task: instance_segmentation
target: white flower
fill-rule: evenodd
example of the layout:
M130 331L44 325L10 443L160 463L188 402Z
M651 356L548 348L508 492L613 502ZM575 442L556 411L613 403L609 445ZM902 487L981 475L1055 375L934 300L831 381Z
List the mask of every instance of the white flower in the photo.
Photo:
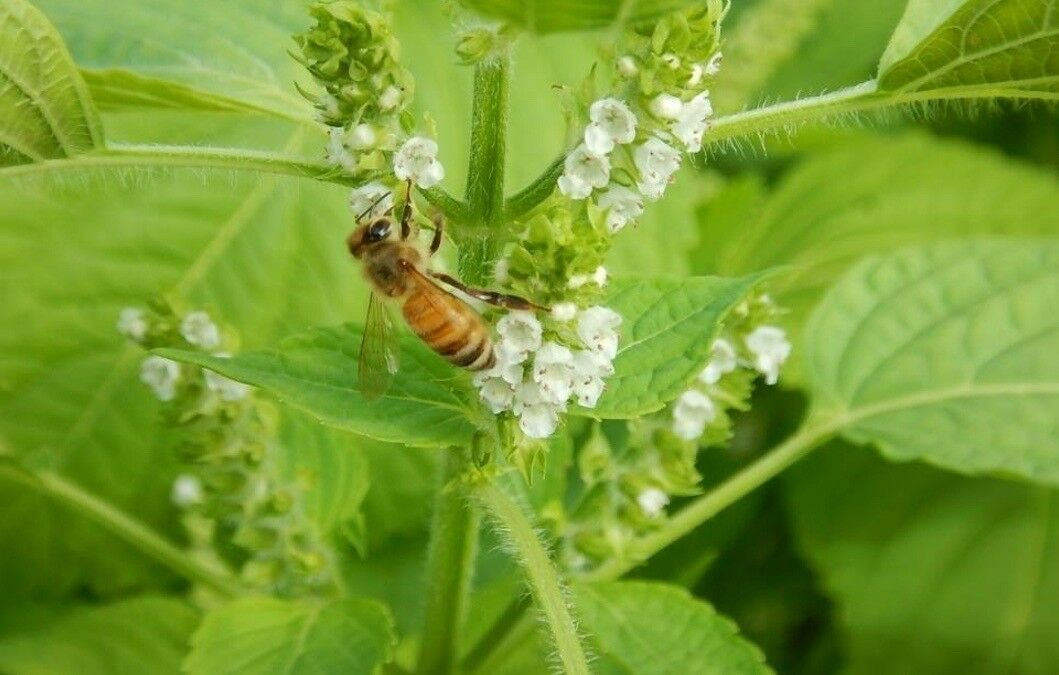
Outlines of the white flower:
M132 307L122 308L116 324L117 331L122 335L137 342L143 339L147 332L149 327L143 309Z
M495 262L493 275L494 281L499 284L505 283L509 278L509 260L506 258L501 258Z
M587 408L591 408L595 406L604 389L604 379L613 374L614 370L611 360L601 353L589 350L582 350L574 354L572 365L574 370L574 393L580 405Z
M329 137L326 152L326 160L330 163L341 167L351 173L357 172L357 160L345 145L345 132L343 128L339 127L329 127L328 130Z
M198 504L203 500L203 490L202 485L198 478L189 474L181 474L175 479L171 489L171 501L176 505L184 508Z
M374 148L378 141L377 133L370 124L361 123L354 127L349 134L349 139L352 146L356 149L364 150Z
M702 435L706 426L715 419L717 413L716 408L712 400L700 391L692 389L683 393L678 399L673 411L673 431L680 437L686 440L694 440Z
M195 311L186 315L180 324L180 331L185 340L189 343L207 350L213 349L219 346L221 340L220 331L205 311Z
M637 192L621 185L613 185L600 196L597 203L602 208L607 210L606 222L611 233L617 233L630 222L634 221L643 214L643 199Z
M634 159L641 176L639 187L644 196L653 199L660 199L672 175L680 166L681 156L679 152L657 137L651 137L642 145L637 148L634 154Z
M574 376L573 355L570 349L557 343L549 341L543 344L535 355L532 374L534 380L538 385L541 398L545 401L552 404L561 405L566 403L573 391L574 383Z
M704 72L704 67L700 64L692 64L691 70L687 84L688 87L695 87L701 82Z
M713 55L704 67L705 74L709 76L713 76L718 74L720 70L723 54L719 51Z
M656 517L662 514L665 507L669 502L669 497L665 492L657 488L648 488L637 494L637 502L644 514L650 517Z
M475 382L480 388L491 378L498 378L513 386L523 382L524 369L523 364L527 358L527 351L514 347L508 342L501 340L494 350L496 361L495 365L487 371L482 372L475 375Z
M737 366L737 358L735 350L731 343L722 338L717 338L711 348L711 358L699 376L699 380L706 384L715 384L726 374L735 370Z
M593 273L591 279L595 284L601 287L606 285L608 278L608 274L607 269L600 264Z
M684 143L688 152L698 152L702 147L703 136L709 125L709 117L713 115L713 110L708 91L703 91L686 104L680 114L671 125L671 129L674 135Z
M210 370L205 370L204 373L207 389L216 393L222 400L229 401L236 401L245 398L252 388L249 385L233 380Z
M348 200L351 210L355 217L362 217L368 219L374 219L382 216L393 207L393 192L380 182L371 182L351 190Z
M551 312L552 318L558 321L566 322L574 319L577 313L577 307L575 303L569 302L565 302L561 303L558 303L552 307Z
M619 74L626 78L630 78L634 77L639 73L639 69L635 59L632 56L626 55L619 58L617 62L617 67Z
M519 417L519 426L526 435L532 438L546 438L552 435L557 427L559 419L557 406L544 401L538 386L532 382L526 382L519 386L515 393L513 408L515 412Z
M181 370L180 364L172 360L159 356L150 356L142 362L140 372L140 380L152 389L157 398L162 401L171 401L175 396L177 383L179 379Z
M651 100L648 107L651 113L656 117L663 119L674 119L679 116L684 105L680 98L672 95L663 93L658 95Z
M395 154L393 162L395 175L401 180L413 180L418 187L426 189L437 185L445 176L444 168L437 158L438 146L436 142L431 139L416 136L407 140Z
M322 106L322 122L326 119L333 119L339 116L341 111L339 107L338 100L333 96L325 91L321 95L318 100L318 104Z
M604 98L594 102L590 109L590 115L591 123L586 127L584 135L584 144L589 151L598 155L605 155L612 151L616 143L623 144L631 142L635 137L637 122L636 117L624 102L615 98Z
M493 413L497 414L505 410L510 409L514 399L515 392L514 388L510 383L499 377L488 377L481 385L479 395Z
M619 337L617 330L622 321L622 317L611 309L600 306L594 306L585 310L579 315L577 329L579 337L587 348L605 355L609 359L615 358L617 352Z
M789 356L792 348L784 330L775 326L764 325L757 328L745 337L745 343L750 352L755 355L754 368L765 376L767 384L772 385L778 381L779 372L782 365Z
M401 100L401 90L391 84L381 93L378 100L379 106L382 111L388 111L392 110L398 106Z
M589 196L593 188L601 188L607 185L611 168L609 158L604 155L599 155L591 152L585 144L581 144L565 158L564 173L558 180L558 187L563 194L573 199L583 199Z
M538 350L541 345L542 326L536 316L532 312L516 310L510 312L501 318L497 324L497 330L504 345L514 351L523 353Z

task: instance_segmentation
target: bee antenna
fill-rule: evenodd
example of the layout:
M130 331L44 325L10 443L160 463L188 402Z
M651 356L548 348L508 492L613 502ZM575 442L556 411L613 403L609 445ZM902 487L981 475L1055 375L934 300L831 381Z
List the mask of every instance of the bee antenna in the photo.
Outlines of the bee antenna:
M384 199L392 194L392 191L387 191L379 195L372 204L359 215L356 217L355 221L359 222L376 208Z

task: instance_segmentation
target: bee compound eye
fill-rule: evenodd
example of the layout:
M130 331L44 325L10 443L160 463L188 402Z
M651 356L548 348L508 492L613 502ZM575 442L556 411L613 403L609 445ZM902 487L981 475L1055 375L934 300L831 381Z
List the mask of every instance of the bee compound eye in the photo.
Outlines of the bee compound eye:
M370 225L367 232L367 240L371 242L377 242L386 238L389 234L391 226L389 221L381 218Z

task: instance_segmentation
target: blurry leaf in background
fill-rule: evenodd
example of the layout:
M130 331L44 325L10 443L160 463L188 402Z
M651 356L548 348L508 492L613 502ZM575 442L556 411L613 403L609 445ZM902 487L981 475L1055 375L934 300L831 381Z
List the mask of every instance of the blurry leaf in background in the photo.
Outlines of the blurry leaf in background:
M80 67L89 71L88 78L96 91L102 89L104 102L119 100L124 106L137 100L150 106L183 104L191 108L215 109L218 105L261 110L283 117L311 120L309 103L293 89L293 81L307 82L302 68L286 52L294 46L289 35L309 24L304 2L292 0L264 3L241 1L190 3L179 0L158 0L124 3L118 12L110 0L38 0L37 5L58 27ZM166 87L170 81L184 86L174 92Z
M1059 99L1059 71L1054 57L1059 47L1059 16L1053 0L911 0L881 61L879 78L881 90L902 92L951 91L955 95L966 95L968 90L981 89L982 96Z
M614 365L615 371L597 405L590 409L577 409L572 411L586 416L604 418L631 418L658 410L678 396L701 371L710 355L710 346L724 316L763 278L756 275L735 279L702 277L648 280L618 279L610 284L606 304L625 319L620 329L622 337Z
M187 675L250 675L281 673L288 675L306 675L322 673L344 673L352 675L373 675L381 665L390 661L394 641L392 619L384 606L369 600L347 599L315 604L261 597L240 599L209 612L191 639L192 650L183 665Z
M894 672L971 675L980 673L1046 675L1059 671L1059 614L1055 610L1059 597L1059 510L1055 490L992 479L968 479L917 464L886 464L866 450L835 442L794 468L785 481L801 547L818 570L839 607L848 640L848 666L843 672L855 675Z
M423 447L458 445L468 442L475 429L471 422L477 413L464 375L457 371L414 336L402 335L400 339L400 366L389 389L376 400L369 401L361 394L358 383L358 355L363 335L358 323L331 328L317 328L290 337L269 349L246 352L227 358L177 350L157 350L163 356L209 368L230 378L262 388L275 396L282 402L305 412L326 424L380 441Z
M959 472L1009 475L1059 486L1059 357L1059 239L972 241L909 249L891 256L869 258L855 266L824 298L808 323L805 334L805 363L816 415L854 441L876 443L885 457L899 461L919 459Z
M152 674L163 675L179 673L188 640L199 619L198 613L182 601L154 596L144 596L97 607L80 607L72 609L31 632L20 633L17 629L0 640L0 670L8 675L54 675L58 673L77 673L81 675L113 675L117 673L140 673L148 666Z
M460 0L463 4L491 17L503 19L531 32L544 33L560 31L587 30L606 27L615 24L627 24L645 22L655 19L694 3L694 0L581 0L574 4L566 0Z
M933 140L921 133L894 137L865 139L815 153L788 172L770 195L755 177L740 178L703 206L700 216L700 242L692 257L695 272L731 276L783 265L791 266L770 285L779 303L793 312L787 322L797 341L805 317L827 287L856 260L869 253L882 253L901 246L973 235L1006 234L1054 234L1059 220L1059 181L1055 176L961 142ZM793 355L796 370L801 357L797 349ZM788 371L787 378L798 378L797 370Z
M695 673L699 675L716 675L771 673L760 650L740 636L734 623L718 614L709 604L694 598L683 589L665 583L624 581L596 584L582 584L574 587L575 605L585 628L608 661L613 661L620 671L640 675L661 675L675 673Z
M70 156L91 150L103 142L99 120L84 84L62 40L46 17L25 0L0 0L0 166L14 165Z

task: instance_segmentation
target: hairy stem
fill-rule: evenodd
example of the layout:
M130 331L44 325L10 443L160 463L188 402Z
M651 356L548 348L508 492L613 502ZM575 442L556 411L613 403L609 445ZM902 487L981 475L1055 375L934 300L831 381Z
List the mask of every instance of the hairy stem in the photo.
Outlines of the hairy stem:
M494 230L503 224L506 141L508 114L510 56L506 50L482 60L475 66L470 156L465 196L467 221L462 228L454 233L460 237L459 269L466 281L472 284L481 284L488 281L491 265L498 252L499 238Z
M558 572L523 509L492 482L483 481L475 490L477 497L495 521L499 532L512 546L527 577L529 587L534 600L541 611L564 671L568 675L589 675L587 657L577 632L574 620L566 600Z
M469 451L453 449L445 454L440 488L437 496L431 529L427 568L427 589L425 623L417 670L422 675L436 674L445 675L453 671L460 636L466 613L478 538L479 516L459 480L470 463Z
M563 173L566 154L564 153L554 160L540 176L522 190L506 200L504 208L504 216L506 220L512 220L525 214L548 198L556 190L557 180Z
M227 597L234 597L243 593L241 586L229 570L194 558L159 535L147 526L111 504L88 492L57 474L45 471L32 473L8 466L0 468L0 474L19 482L65 506L101 526L106 530L187 579L206 585Z

